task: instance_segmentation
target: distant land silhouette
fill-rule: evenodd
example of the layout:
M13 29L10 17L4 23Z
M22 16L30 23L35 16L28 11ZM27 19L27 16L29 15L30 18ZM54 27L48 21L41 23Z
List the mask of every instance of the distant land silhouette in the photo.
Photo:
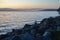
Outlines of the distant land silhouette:
M0 11L19 11L17 9L5 8L0 8Z
M0 8L0 11L57 11L57 9L44 9L38 8L26 9L18 9L6 8Z
M44 9L41 11L57 11L57 9Z

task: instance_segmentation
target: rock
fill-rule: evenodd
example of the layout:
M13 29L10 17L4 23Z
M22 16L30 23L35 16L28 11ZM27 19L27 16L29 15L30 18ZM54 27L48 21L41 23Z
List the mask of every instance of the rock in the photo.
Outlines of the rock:
M27 32L22 35L21 36L21 40L34 40L34 37L29 33Z
M43 19L41 22L42 23L37 24L37 22L33 23L35 24L29 25L31 24L26 24L23 29L13 29L12 32L10 32L4 35L0 35L0 40L55 40L56 36L55 38L57 26L60 26L60 16L56 17L52 18L53 17Z
M17 35L17 36L12 37L11 40L21 40L21 37Z

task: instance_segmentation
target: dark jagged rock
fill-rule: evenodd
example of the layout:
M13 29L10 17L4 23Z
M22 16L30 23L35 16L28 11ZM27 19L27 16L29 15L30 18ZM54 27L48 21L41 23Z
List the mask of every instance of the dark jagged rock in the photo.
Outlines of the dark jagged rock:
M10 32L5 35L0 35L0 40L56 40L56 31L58 26L60 26L60 16L56 17L53 18L53 17L43 19L41 22L41 23L38 24L35 20L35 23L31 25L29 24L27 24L23 27L25 28L19 29L13 29L12 32Z
M15 37L11 38L11 40L21 40L21 37L17 36L13 36Z
M59 17L60 15L60 6L57 11L59 12Z
M60 11L60 7L59 7L57 11Z

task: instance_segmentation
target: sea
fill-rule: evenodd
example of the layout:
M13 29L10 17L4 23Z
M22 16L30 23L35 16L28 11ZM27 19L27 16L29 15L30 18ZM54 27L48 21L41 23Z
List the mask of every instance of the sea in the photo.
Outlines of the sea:
M23 28L25 24L32 24L36 21L41 21L45 18L54 17L59 16L59 13L56 11L0 11L0 35L5 34L8 32L11 32L13 28L14 29L19 29Z

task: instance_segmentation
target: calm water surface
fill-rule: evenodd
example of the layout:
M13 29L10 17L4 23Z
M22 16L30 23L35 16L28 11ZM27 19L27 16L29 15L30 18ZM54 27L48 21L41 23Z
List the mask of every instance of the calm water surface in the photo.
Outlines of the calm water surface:
M5 34L7 32L11 31L11 29L16 28L24 28L22 27L26 24L29 24L30 22L30 24L37 20L38 21L40 21L45 18L53 17L58 16L58 12L56 11L46 11L34 12L17 12L19 11L15 12L13 11L9 12L7 11L3 12L5 11L0 11L0 34Z

